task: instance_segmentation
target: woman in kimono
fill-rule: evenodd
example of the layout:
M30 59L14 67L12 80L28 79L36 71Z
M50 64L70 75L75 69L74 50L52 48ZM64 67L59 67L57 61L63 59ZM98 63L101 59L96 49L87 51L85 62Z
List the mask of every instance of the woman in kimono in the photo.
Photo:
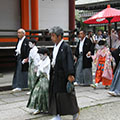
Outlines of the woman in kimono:
M101 81L103 86L104 85L106 89L111 85L113 77L113 72L112 68L111 63L113 60L113 58L109 49L109 48L106 47L106 41L103 39L99 41L98 44L100 47L100 48L94 56L91 56L93 60L97 67L95 78L95 84L91 84L91 87L95 88L99 86L98 85ZM89 54L88 55L89 57Z
M34 39L30 39L29 42L29 46L31 49L29 55L28 62L29 62L28 77L28 86L30 90L31 91L33 88L37 79L37 76L36 76L38 64L40 60L40 57L38 53L37 54L38 50L38 49L36 45L36 40ZM29 92L26 94L30 94L30 92Z
M48 92L49 80L50 64L50 59L48 55L48 49L44 48L40 48L38 51L39 55L40 55L40 59L37 72L37 76L38 78L34 86L34 87L31 92L29 100L27 106L29 108L35 109L35 111L33 113L34 115L40 113L40 112L47 113L48 111Z

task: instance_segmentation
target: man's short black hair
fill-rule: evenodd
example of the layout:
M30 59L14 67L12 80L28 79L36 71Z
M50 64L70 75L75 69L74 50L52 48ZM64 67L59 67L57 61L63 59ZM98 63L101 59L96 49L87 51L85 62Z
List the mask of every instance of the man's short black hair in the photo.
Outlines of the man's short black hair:
M88 31L87 33L88 35L92 32L94 31Z
M79 30L81 31L79 32L83 31L84 34L86 34L86 31L84 30Z

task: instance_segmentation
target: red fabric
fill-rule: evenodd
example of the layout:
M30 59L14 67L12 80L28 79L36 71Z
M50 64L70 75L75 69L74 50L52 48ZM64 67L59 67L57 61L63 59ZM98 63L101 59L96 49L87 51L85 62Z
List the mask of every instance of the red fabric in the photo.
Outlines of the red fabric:
M109 23L107 19L105 18L111 18L112 17L111 23L114 22L119 22L120 20L120 10L114 8L110 8L110 6L105 9L99 12L88 19L84 21L84 23L89 24L98 24Z
M102 69L104 69L105 59L105 57L101 57L100 55L99 60L99 62L96 72L95 79L95 83L99 83L102 82L102 85L111 85L112 82L113 81L102 77L102 73L103 73ZM99 66L100 63L102 65Z

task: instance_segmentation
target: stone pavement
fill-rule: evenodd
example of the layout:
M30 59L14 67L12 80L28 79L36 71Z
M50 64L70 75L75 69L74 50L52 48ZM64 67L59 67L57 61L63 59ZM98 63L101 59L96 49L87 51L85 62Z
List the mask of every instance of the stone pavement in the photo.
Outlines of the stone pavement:
M29 97L30 96L26 95L27 91L17 92L19 93L14 93L10 91L6 91L4 92L0 92L0 120L48 120L52 118L53 116L44 115L42 114L36 115L32 115L33 110L26 108L27 101ZM112 97L106 92L109 91L103 88L105 87L100 86L99 88L95 90L90 87L78 86L76 86L76 94L78 102L78 104L81 110L81 116L82 116L86 115L82 111L86 110L86 108L94 107L98 106L103 105L119 102L120 100L120 98L118 97ZM72 116L62 116L62 120L72 120ZM92 119L82 119L80 116L80 120L94 120ZM99 119L102 120L109 120L107 119ZM93 111L94 114L97 111ZM89 118L91 116L90 114ZM115 119L110 119L113 120ZM98 120L97 118L96 120Z
M14 72L2 72L4 73L0 73L0 87L7 86L11 86L12 85L13 73Z
M103 89L105 88L101 85L100 84L99 88L94 90L93 88L89 87L81 86L77 86L75 87L78 104L80 108L81 112L80 119L78 120L120 120L120 113L119 115L120 107L120 98L118 97L112 97L106 92L109 90ZM45 115L41 114L37 115L32 115L33 110L26 108L27 100L28 102L29 95L27 95L25 94L29 91L24 91L16 93L14 93L11 91L2 91L4 92L0 92L0 120L48 120L52 118L54 116ZM9 73L3 73L2 77L1 75L0 78L0 87L3 86L8 86L12 84L13 72ZM72 120L72 116L62 116L62 120ZM110 119L109 117L110 115ZM94 72L93 73L94 75Z

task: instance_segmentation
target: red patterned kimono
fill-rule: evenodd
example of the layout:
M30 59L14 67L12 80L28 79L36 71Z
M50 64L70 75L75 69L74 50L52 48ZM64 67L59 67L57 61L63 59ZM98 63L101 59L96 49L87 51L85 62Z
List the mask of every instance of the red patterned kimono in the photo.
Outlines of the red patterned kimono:
M92 56L93 59L97 66L97 68L95 78L95 83L99 83L102 82L102 84L106 86L107 85L111 85L113 77L113 71L111 65L112 57L110 52L108 48L104 47L103 49L98 50L96 54L94 55L96 56Z

